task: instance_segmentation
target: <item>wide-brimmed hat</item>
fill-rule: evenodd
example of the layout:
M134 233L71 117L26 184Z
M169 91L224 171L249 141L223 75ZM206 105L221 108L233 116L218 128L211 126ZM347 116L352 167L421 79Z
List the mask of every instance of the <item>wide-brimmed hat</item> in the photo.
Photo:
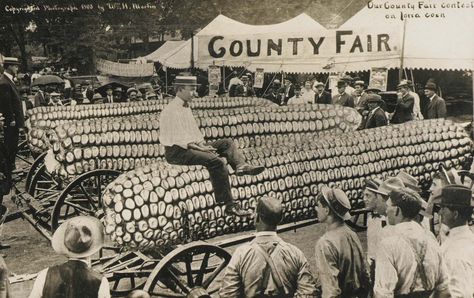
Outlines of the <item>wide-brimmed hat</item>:
M175 80L173 84L175 85L179 85L186 86L186 85L191 86L197 86L201 85L197 83L197 77L195 76L176 76Z
M347 86L347 82L343 80L339 80L337 83L337 87L339 88L340 87L345 87Z
M264 223L272 225L276 225L282 220L283 214L283 207L281 201L275 198L267 196L264 196L259 199L257 203L256 213Z
M474 199L472 195L472 190L466 186L454 184L450 184L443 187L437 190L433 194L433 203L443 206L452 207L459 207L474 208Z
M407 80L403 80L397 85L397 89L404 88L409 88L409 84Z
M138 95L138 90L136 88L132 87L128 89L127 90L127 95L129 95L133 92L137 93Z
M341 80L349 82L353 81L353 79L350 75L346 75L344 76L343 76Z
M50 96L60 96L61 94L56 92L52 92L51 94L50 92Z
M373 192L377 192L377 190L379 187L383 182L383 181L377 178L366 178L364 182L365 182L365 189L369 190Z
M116 87L114 90L114 92L123 92L123 89L120 87Z
M339 189L333 188L328 187L323 185L320 191L321 197L325 200L328 205L330 209L335 215L344 220L348 220L352 217L349 212L351 208L350 202L345 192Z
M95 254L104 245L104 238L103 227L100 221L96 218L89 216L77 216L66 221L54 232L52 239L52 247L57 253L67 255L65 256L76 258L84 258Z
M3 57L3 65L20 65L19 59L15 57Z
M406 187L407 187L417 192L420 192L421 190L418 180L413 176L402 170L396 175L396 177L401 179Z
M318 81L317 80L314 84L315 87L322 86L324 87L326 85L322 82Z
M437 91L437 85L435 83L431 82L427 82L425 86L424 87L425 90L428 90Z
M158 97L158 95L154 92L147 92L145 96L146 98L147 99L153 97Z
M354 84L354 86L360 85L359 86L365 87L365 82L361 80L357 80Z
M366 98L367 103L379 103L383 102L382 97L380 95L376 94L368 94Z
M389 177L389 178L382 182L378 188L378 189L373 191L377 193L386 196L388 196L391 191L396 190L402 188L406 187L405 186L403 182L400 178L394 177Z

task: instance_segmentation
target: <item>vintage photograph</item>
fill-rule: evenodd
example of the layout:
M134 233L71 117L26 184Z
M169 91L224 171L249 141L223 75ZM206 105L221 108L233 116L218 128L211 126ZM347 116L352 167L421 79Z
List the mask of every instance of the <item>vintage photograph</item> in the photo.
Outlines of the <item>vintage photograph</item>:
M403 297L410 298L447 297L474 298L474 102L474 2L470 0L239 0L0 0L0 298L25 298L274 297Z

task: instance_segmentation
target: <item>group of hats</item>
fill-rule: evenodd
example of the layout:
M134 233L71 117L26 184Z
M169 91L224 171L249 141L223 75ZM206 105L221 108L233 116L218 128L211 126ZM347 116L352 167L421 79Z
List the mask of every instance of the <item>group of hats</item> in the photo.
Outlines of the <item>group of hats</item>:
M6 65L20 65L19 59L15 57L3 57L3 63L4 67Z
M412 81L408 80L403 80L397 85L397 89L404 88L409 88L413 86L413 85ZM430 81L428 81L425 86L424 89L427 90L437 91L437 86L434 82Z

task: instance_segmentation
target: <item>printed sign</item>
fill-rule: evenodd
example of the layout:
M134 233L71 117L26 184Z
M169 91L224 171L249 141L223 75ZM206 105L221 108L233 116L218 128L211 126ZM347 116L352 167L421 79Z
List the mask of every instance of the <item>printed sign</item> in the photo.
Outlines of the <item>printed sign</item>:
M371 87L377 88L381 90L382 91L387 91L388 68L371 68L370 74L369 85Z
M262 68L257 68L255 74L254 84L253 87L256 88L263 88L264 80L264 69Z
M154 72L154 63L136 64L132 64L118 63L102 59L97 59L96 66L97 70L103 73L111 75L126 77L141 77L152 76Z

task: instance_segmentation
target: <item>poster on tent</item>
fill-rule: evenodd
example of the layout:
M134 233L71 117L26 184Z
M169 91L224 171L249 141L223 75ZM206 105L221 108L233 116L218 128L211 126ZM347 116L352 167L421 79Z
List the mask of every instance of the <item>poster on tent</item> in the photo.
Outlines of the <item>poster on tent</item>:
M219 85L221 81L221 71L219 66L214 65L210 65L208 69L209 92L210 97L211 96L216 95L219 88Z
M263 88L264 80L264 69L262 68L257 68L255 72L255 76L254 83L253 87L256 88Z
M371 68L370 74L369 85L372 88L376 88L381 90L382 91L387 91L388 72L388 68Z

